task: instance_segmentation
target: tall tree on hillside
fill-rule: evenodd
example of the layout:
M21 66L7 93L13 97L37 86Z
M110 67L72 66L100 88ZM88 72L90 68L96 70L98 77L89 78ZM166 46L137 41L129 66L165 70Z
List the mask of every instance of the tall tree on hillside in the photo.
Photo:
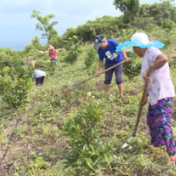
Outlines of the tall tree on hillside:
M150 4L142 4L140 8L140 12L139 13L140 17L144 17L145 18L150 17Z
M117 10L118 8L120 11L124 13L124 19L126 22L130 22L136 17L139 15L140 7L140 5L139 0L114 0L114 1L113 5L114 4Z
M175 29L176 17L176 7L174 5L173 0L161 0L161 2L152 4L151 5L147 4L145 4L141 5L140 12L140 19L143 18L147 19L152 18L153 18L152 23L154 23L156 25L160 25L164 28L166 29L167 28L170 32L174 27ZM141 19L140 21L142 21Z
M43 31L42 36L42 38L47 38L48 43L50 39L50 37L49 36L51 31L52 31L54 24L55 26L58 22L59 21L54 21L49 24L49 20L53 18L55 16L54 14L50 14L43 17L41 16L39 11L33 10L31 17L36 18L38 18L36 19L40 22L36 24L36 29L39 30Z
M173 0L161 0L163 1L159 3L155 3L150 6L150 16L154 17L155 20L160 20L167 19L174 20L172 21L176 22L176 7L174 5Z

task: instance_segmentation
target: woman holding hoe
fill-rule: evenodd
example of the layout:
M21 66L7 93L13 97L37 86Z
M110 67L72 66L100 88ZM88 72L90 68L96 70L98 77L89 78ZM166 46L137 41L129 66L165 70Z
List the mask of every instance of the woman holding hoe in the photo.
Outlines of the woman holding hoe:
M103 60L105 57L105 69L107 69L124 60L130 60L127 57L125 52L115 52L116 48L119 44L118 42L112 39L107 39L102 35L98 35L95 37L94 46L95 47L99 48L98 49L97 51L99 56L99 66L97 72L95 73L98 77L100 73L103 66ZM116 84L118 85L119 93L119 98L122 98L123 96L123 87L122 74L122 70L123 66L122 64L106 72L105 73L104 89L106 93L107 96L108 94L108 93L110 85L112 79L113 73L114 71L116 78Z
M148 101L149 96L149 101L147 119L148 124L150 132L151 140L151 144L156 147L164 145L166 146L169 157L169 162L174 162L175 164L176 158L176 149L172 131L171 126L171 107L173 100L174 95L175 97L174 87L170 77L170 72L167 57L157 48L161 48L165 45L158 41L149 41L148 36L144 33L141 32L133 34L131 41L126 41L119 45L116 50L117 52L122 51L127 52L134 51L138 56L143 57L142 62L142 66L141 73L143 80L148 83L147 88L147 92L143 99L141 99L140 104L145 105ZM147 72L150 72L150 76L147 75Z

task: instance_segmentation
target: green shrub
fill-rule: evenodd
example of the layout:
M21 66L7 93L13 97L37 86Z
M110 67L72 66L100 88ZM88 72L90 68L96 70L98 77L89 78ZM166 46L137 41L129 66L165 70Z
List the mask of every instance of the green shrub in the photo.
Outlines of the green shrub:
M161 25L163 29L168 29L166 30L170 31L175 28L175 22L173 22L173 21L168 19L164 19L163 21L163 18L160 22Z
M165 47L168 47L171 43L171 39L169 38L165 38L167 39L161 39L161 42L165 44Z
M2 97L2 99L8 103L8 104L14 108L16 108L24 104L27 97L27 93L30 89L32 86L32 82L31 78L32 70L28 70L28 69L24 67L19 64L13 67L4 67L2 71L2 75L0 75L0 93Z
M82 175L89 176L99 172L103 167L102 168L102 163L108 163L108 167L114 158L109 154L110 145L103 144L105 143L101 140L100 135L101 135L100 130L99 124L102 120L102 112L98 103L93 104L89 102L86 106L82 106L82 112L78 115L74 115L70 117L69 121L64 124L62 129L65 134L67 135L68 139L68 144L70 148L64 159L65 168L70 167L74 168L76 173L76 175Z
M133 79L135 76L139 75L139 74L141 70L141 62L136 54L132 53L129 55L131 57L131 61L124 64L123 66L123 70L124 74L128 77L129 80Z
M79 47L79 44L75 44L74 47L69 50L67 56L64 57L64 61L68 63L73 64L77 61L78 55L80 54L81 50Z
M90 75L94 74L97 67L97 65L98 61L97 63L98 58L97 60L98 56L96 50L91 46L92 47L88 47L88 50L84 53L86 54L85 58L85 62L83 63L85 63L88 75Z

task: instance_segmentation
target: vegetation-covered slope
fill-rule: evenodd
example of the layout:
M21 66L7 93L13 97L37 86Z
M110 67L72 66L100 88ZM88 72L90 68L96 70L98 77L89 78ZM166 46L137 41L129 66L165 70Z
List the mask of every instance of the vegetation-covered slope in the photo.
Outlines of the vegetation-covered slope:
M25 104L15 109L9 107L9 104L2 100L0 108L1 132L1 159L4 154L11 136L14 133L10 146L1 166L1 175L61 175L84 175L92 173L98 173L98 175L175 175L175 169L167 165L167 155L164 148L160 148L156 149L150 146L150 142L146 120L147 107L144 107L137 137L134 139L133 149L121 149L122 144L130 137L133 130L139 105L139 101L142 91L143 84L139 75L129 80L126 75L123 76L124 82L124 101L118 100L118 92L115 83L112 83L109 96L105 97L104 92L102 88L104 76L95 78L75 89L69 91L69 87L73 82L78 83L94 74L97 67L98 61L95 50L92 45L85 45L80 51L77 60L74 64L70 65L64 59L68 52L63 50L58 53L60 64L53 70L42 61L44 56L41 57L35 62L42 63L47 73L46 79L43 86L34 87L28 92L28 96ZM82 127L86 118L91 116L98 119L95 123L96 126L89 127L92 132L88 131L82 136L91 136L90 146L85 145L85 147L79 150L80 154L79 157L74 155L79 147L76 145L78 141L82 144L86 143L81 136L85 131ZM174 33L170 33L160 30L159 34L153 32L148 34L152 38L158 38L162 40L167 34L172 39L176 37ZM175 51L175 40L171 40L171 43L162 50L171 58ZM172 79L176 87L176 85L174 61L170 61ZM175 106L173 109L173 131L176 132L175 119ZM74 163L66 158L66 153L71 152ZM69 166L66 170L62 170L65 165L64 160ZM80 138L79 140L74 136L74 132ZM92 133L96 134L93 139ZM90 63L88 64L88 58L90 58ZM92 140L96 138L97 142ZM136 58L138 62L141 60ZM73 122L75 118L78 120ZM68 128L69 122L71 126Z
M105 96L103 89L103 85L104 75L95 78L74 89L69 89L73 83L78 83L93 75L98 67L98 57L95 49L91 43L97 32L103 33L107 38L112 37L120 42L129 39L135 31L145 31L152 41L156 39L165 43L165 47L161 50L168 56L171 70L171 77L176 88L175 68L176 46L176 37L175 22L173 16L174 10L173 6L169 7L172 11L172 16L164 16L172 21L159 21L165 13L161 13L157 19L153 19L152 14L157 10L156 5L146 6L142 6L144 11L149 13L138 16L134 19L143 24L145 24L143 28L139 25L135 25L133 20L125 24L124 16L114 18L106 16L98 19L94 22L90 21L76 29L68 29L66 33L61 37L55 39L54 43L58 50L58 62L55 68L50 67L47 49L49 44L53 44L48 37L49 41L45 46L41 46L37 37L34 37L31 44L27 45L23 51L19 52L8 49L0 49L0 142L0 175L19 176L26 175L37 176L41 175L50 176L80 176L84 175L121 176L127 175L132 176L138 176L153 175L157 176L166 175L171 176L176 175L176 169L171 165L167 164L168 158L164 148L155 148L150 145L150 139L146 122L147 105L143 109L137 136L134 140L132 149L122 149L121 147L131 135L133 131L139 106L139 101L142 93L143 83L140 77L140 67L141 59L132 54L128 54L132 59L130 63L124 64L123 72L124 90L124 97L123 101L118 98L118 91L114 80L111 85L109 95ZM30 78L32 70L31 63L34 59L36 63L36 67L45 70L47 75L42 86L35 87ZM172 129L176 135L176 124L175 126L176 114L175 99L174 97ZM141 19L153 21L147 24ZM163 8L163 3L169 3L164 1L158 7ZM113 28L108 27L112 23ZM146 8L151 9L146 11ZM115 25L117 19L117 25Z

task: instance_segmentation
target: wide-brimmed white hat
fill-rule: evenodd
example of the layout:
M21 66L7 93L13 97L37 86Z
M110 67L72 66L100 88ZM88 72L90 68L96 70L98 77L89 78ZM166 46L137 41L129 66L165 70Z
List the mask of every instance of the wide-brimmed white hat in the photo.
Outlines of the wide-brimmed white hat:
M165 46L163 43L157 40L155 41L149 41L149 39L146 33L140 32L133 34L131 38L131 41L126 41L122 43L116 48L116 52L124 51L125 52L133 52L133 48L134 46L142 48L148 48L152 46L156 47L157 48L161 48Z

